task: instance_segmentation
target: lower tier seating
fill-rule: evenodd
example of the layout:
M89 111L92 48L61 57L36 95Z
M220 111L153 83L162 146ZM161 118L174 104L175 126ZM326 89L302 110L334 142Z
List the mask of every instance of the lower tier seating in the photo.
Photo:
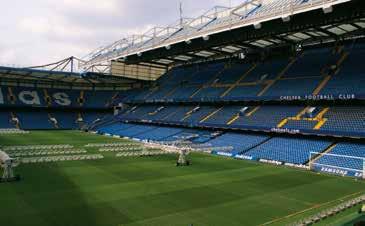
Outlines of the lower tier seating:
M232 154L238 154L243 153L248 150L262 143L270 138L269 136L263 135L253 135L234 133L226 133L208 142L213 146L216 147L229 147L229 146L233 147Z
M326 141L316 140L297 138L285 138L277 137L271 139L263 144L245 153L245 155L253 157L257 159L261 159L272 160L283 162L298 164L304 164L308 162L310 157L310 152L321 152L325 150L333 142Z
M50 113L52 117L54 117L57 121L58 128L67 129L75 129L79 126L77 122L77 113L73 112L52 112L54 113Z
M343 143L338 143L328 154L330 155L324 155L317 160L316 163L325 166L348 170L352 170L353 169L357 170L361 172L363 171L365 156L365 144Z
M47 112L43 112L40 111L36 112L16 112L16 115L19 120L20 128L25 130L34 129L55 129L54 124L51 122Z
M232 132L224 133L220 132L172 127L164 127L136 124L117 123L105 126L98 131L101 133L108 133L114 135L126 136L142 140L165 141L190 140L194 143L203 144L208 147L215 147L214 153L240 158L244 158L254 160L267 160L294 164L299 165L309 165L311 160L315 159L316 163L325 166L337 167L341 169L354 169L360 172L363 170L363 157L365 160L365 144L355 143L340 143L336 144L334 141L321 139L298 138L275 136L274 137L263 134L251 134ZM314 153L329 153L330 155L325 155L318 159ZM346 158L342 155L356 157L354 158ZM233 150L226 150L229 146Z
M0 128L15 128L15 127L13 123L11 123L11 116L9 112L0 112Z
M90 125L99 126L107 122L112 121L114 117L111 113L101 112L95 112L91 111L85 112L72 111L48 110L39 109L38 111L28 111L20 110L4 111L6 110L0 112L0 129L14 128L19 125L19 129L28 130L36 130L59 129L79 129L83 125ZM14 118L14 121L11 119Z

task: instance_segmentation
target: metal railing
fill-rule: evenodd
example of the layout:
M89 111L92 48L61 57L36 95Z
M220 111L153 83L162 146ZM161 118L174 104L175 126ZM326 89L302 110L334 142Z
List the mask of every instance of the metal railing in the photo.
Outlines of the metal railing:
M189 24L197 20L197 18L186 20L184 24L177 24L164 27L156 27L141 35L134 35L116 42L106 47L99 48L88 55L84 58L85 62L81 64L81 67L87 67L97 63L106 62L117 58L126 57L133 54L138 54L150 50L162 47L167 47L176 43L192 40L198 38L207 37L210 35L237 28L259 24L263 22L279 18L284 18L299 13L321 8L329 7L338 4L351 1L352 0L311 0L303 3L302 0L277 0L263 5L253 13L244 18L230 12L240 10L241 5L237 7L220 7L226 10L210 12L198 17L199 18L207 18L221 20L221 23L210 23L210 20L207 21L202 19L202 23L209 24L202 29L195 29ZM248 2L255 2L258 0L252 0ZM218 15L226 15L221 17Z

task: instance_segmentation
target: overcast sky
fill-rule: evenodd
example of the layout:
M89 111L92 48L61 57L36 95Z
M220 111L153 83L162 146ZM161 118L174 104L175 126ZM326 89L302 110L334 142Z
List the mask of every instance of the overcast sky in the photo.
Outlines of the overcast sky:
M141 33L156 25L166 25L173 22L179 18L179 0L11 0L2 2L0 18L0 65L8 65L29 66L50 63L71 56L83 57L94 49L135 33ZM193 17L198 15L216 5L236 5L244 0L181 0L183 4L184 16Z

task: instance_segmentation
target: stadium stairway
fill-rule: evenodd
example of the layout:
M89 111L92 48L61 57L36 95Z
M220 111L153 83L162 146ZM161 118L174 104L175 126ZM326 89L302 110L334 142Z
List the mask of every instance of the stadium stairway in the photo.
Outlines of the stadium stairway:
M52 105L52 100L48 93L47 89L43 89L44 96L44 100L47 106L47 107L51 107Z
M249 117L251 116L260 109L261 106L257 106L254 108L244 116Z
M223 98L228 95L231 91L239 85L251 72L256 68L257 64L255 64L247 71L233 84L219 97Z
M331 76L329 75L327 75L319 85L313 92L314 97L315 96L319 94L322 90L328 83L331 79Z
M80 94L78 99L77 100L79 105L82 106L84 105L85 101L84 97L85 99L84 91L80 91Z
M331 109L327 107L328 108L325 108L319 113L318 114L315 118L316 121L317 119L318 123L313 129L316 130L320 130L322 126L326 123L328 119L323 117L325 116L324 115Z
M323 80L319 85L314 91L313 94L314 96L319 95L324 88L329 82L332 78L332 74L330 72L329 74L325 74L325 78ZM336 67L339 68L348 56L350 54L347 52L342 52L341 56L340 57L336 62ZM329 68L333 65L328 65L330 66L325 66L322 70L323 72L330 71L331 71L331 68Z
M308 164L310 168L311 169L312 169L312 165L314 161L315 162L319 160L320 158L326 154L330 153L337 145L337 143L334 143L327 148L321 153L320 153L317 155L313 156L313 158L312 159L308 159L310 160L305 164Z
M258 142L254 145L253 145L249 148L248 148L243 151L239 153L240 155L245 154L245 153L250 151L262 145L263 145L268 142L274 137L270 136L267 136L267 137Z
M120 92L115 92L112 97L110 101L107 101L106 105L109 106L110 106L118 99L119 93Z
M237 114L232 117L226 124L227 125L232 125L235 121L239 119L240 116L238 112Z
M222 107L220 107L220 108L212 112L205 117L199 122L202 123L203 123L212 117L224 108Z
M200 88L196 90L189 98L191 99L195 97L197 94L198 96L198 92L199 94L204 88L204 86L200 86L202 87L198 87Z
M329 110L329 108L324 108L314 117L309 118L304 116L310 107L305 107L303 110L298 113L295 117L291 117L285 118L277 125L277 128L284 128L282 127L289 128L287 127L292 128L291 126L285 126L289 124L296 125L297 125L297 129L307 128L309 126L313 124L311 123L317 123L310 129L319 130L327 121L327 120L324 116ZM302 122L302 124L294 124L290 122Z
M320 164L320 166L324 166L332 169L332 171L336 170L337 171L339 170L347 172L347 175L350 175L363 178L364 163L365 157L365 145L360 143L340 142L327 153L332 155L326 155L322 154L320 158L312 162L316 164Z
M8 89L8 100L9 100L11 104L15 104L16 100L16 97L13 92L12 87L9 86Z
M15 126L12 122L10 113L6 111L0 111L0 128L6 129L9 128L15 128Z
M286 67L282 70L274 80L269 80L267 85L263 88L263 90L259 92L257 96L259 97L264 96L264 95L275 83L277 81L284 75L297 60L298 59L297 57L293 57Z
M10 112L11 116L11 122L14 123L15 127L18 129L20 129L20 126L19 119L15 114L14 112Z
M310 107L305 107L303 110L298 113L295 117L291 117L283 119L277 126L277 128L283 128L290 120L297 121L303 120L302 118L305 113L307 112Z
M50 113L48 113L48 117L49 121L53 124L54 128L56 129L60 128L58 124L58 120Z

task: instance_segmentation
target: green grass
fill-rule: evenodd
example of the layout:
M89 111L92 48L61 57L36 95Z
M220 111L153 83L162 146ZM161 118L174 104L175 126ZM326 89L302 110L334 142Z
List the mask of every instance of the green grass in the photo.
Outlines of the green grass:
M345 210L342 212L333 217L325 219L318 224L318 226L352 226L356 222L362 217L362 220L365 220L365 216L364 214L360 214L357 212L361 209L361 205L358 205L354 207L346 210Z
M191 158L194 165L184 168L175 167L176 156L172 155L134 158L115 158L115 153L107 153L105 159L93 161L66 162L22 165L15 169L24 179L18 183L0 184L0 211L1 225L51 226L148 226L187 226L192 223L196 226L224 226L261 225L270 222L274 225L283 225L312 214L321 209L330 207L335 204L365 191L365 183L351 179L317 174L305 171L230 159L202 154L194 154ZM74 131L39 131L20 135L0 135L0 145L55 144L72 144L77 147L90 143L117 142L121 140ZM97 149L87 149L91 154Z

